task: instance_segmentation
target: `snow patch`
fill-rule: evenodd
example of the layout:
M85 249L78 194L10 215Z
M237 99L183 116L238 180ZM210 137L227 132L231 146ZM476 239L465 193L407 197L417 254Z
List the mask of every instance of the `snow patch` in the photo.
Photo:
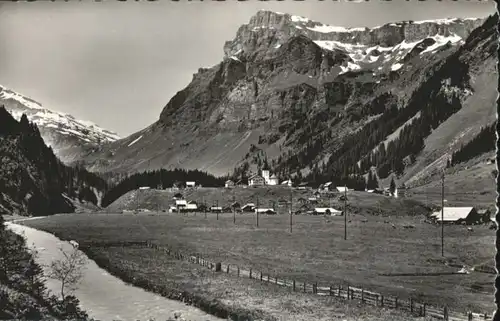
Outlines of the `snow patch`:
M230 56L230 59L241 62L241 60L234 56Z
M396 63L392 65L391 68L392 71L396 71L400 69L400 68L404 65L400 63Z
M306 23L310 21L309 19L301 16L297 16L293 15L292 17L291 15L291 20L294 22L301 22Z
M333 33L331 32L345 33L355 31L362 31L366 29L364 28L348 28L335 26L325 25L317 25L319 26L311 27L307 27L309 30L322 33Z
M449 42L452 44L454 44L462 42L464 40L459 36L455 34L454 34L447 37L439 35L432 37L436 42L432 45L428 47L423 51L419 54L421 55L428 52L432 52L439 48L440 47L445 45Z
M143 136L142 134L141 136L136 139L129 144L128 147L132 146L134 144L140 140Z
M277 43L274 48L277 49L281 47L281 44L279 43Z

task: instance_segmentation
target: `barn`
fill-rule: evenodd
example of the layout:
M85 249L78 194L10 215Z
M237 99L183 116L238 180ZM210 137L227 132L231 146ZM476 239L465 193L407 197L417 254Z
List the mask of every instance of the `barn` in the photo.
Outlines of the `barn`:
M319 215L330 215L334 216L338 215L342 215L342 211L337 210L329 207L323 208L322 208L319 207L314 209L314 214Z
M439 210L431 214L431 218L432 218L437 222L441 223L443 215L443 223L450 224L474 224L482 222L482 218L474 207L444 207L443 211Z

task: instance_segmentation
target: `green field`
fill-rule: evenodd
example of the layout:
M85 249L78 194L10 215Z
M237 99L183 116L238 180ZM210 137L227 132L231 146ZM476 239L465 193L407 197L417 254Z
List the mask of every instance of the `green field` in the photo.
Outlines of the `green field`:
M475 266L485 264L493 265L495 232L486 226L474 226L473 231L468 231L465 226L445 226L445 258L441 258L441 228L425 222L423 215L406 215L402 212L391 217L357 214L348 215L347 240L344 240L344 217L330 217L297 215L293 217L293 233L289 233L289 215L260 215L259 228L256 227L256 218L254 214L238 214L234 225L232 214L221 214L218 221L215 214L208 214L206 219L203 213L184 215L162 213L158 214L89 214L59 215L39 220L26 221L27 225L49 231L64 239L74 239L81 243L88 241L96 242L149 240L191 253L196 253L213 260L248 267L285 278L293 278L298 281L317 282L321 284L349 284L405 299L411 297L418 301L440 306L448 305L452 310L486 312L491 313L494 309L493 295L495 275L476 272L466 275L418 276L384 276L380 274L456 272L460 268L447 266L445 262ZM121 262L129 260L131 264L141 271L142 257L125 249L120 255ZM410 229L403 227L410 224L415 227ZM356 197L350 196L351 203Z

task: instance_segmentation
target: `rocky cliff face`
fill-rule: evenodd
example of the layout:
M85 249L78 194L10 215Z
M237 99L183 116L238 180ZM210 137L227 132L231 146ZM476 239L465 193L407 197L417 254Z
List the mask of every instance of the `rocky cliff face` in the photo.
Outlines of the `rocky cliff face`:
M370 125L390 123L392 127L369 138L370 143L375 146L395 135L399 127L417 115L425 100L437 97L446 100L445 95L437 94L441 90L441 82L449 78L451 91L458 91L457 98L462 101L472 94L468 69L457 62L456 53L476 47L469 35L485 19L452 19L424 22L406 22L389 24L373 29L331 27L300 17L264 11L260 11L246 24L239 29L234 40L225 44L223 61L212 68L201 69L194 75L191 83L172 98L163 110L158 121L142 131L111 144L105 152L90 154L85 158L88 168L98 171L136 171L150 168L175 167L205 170L217 175L229 173L237 164L263 162L258 158L265 155L275 171L287 175L300 169L304 174L318 164L321 168L332 155L352 154L361 159L365 152L350 150L354 143L345 144ZM471 57L479 70L484 69L484 56ZM487 39L494 39L493 31L483 31ZM461 75L453 76L454 65ZM459 49L465 43L469 49Z

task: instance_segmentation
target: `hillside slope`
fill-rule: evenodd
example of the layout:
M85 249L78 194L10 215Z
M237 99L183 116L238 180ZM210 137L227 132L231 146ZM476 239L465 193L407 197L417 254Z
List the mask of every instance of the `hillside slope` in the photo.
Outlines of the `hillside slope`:
M477 90L469 83L469 63L477 67L476 74L488 73L483 61L491 59L475 53L481 44L470 42L468 49L459 49L466 42L471 32L484 23L484 19L453 19L418 22L394 23L371 29L359 28L349 29L327 26L302 17L260 10L250 21L239 29L235 38L224 45L225 57L221 63L209 69L200 68L188 86L174 96L163 110L158 121L147 128L126 138L110 144L103 151L90 154L84 158L86 167L93 171L138 171L163 167L198 168L220 176L233 171L233 167L248 164L255 166L267 159L273 170L283 178L298 171L303 173L322 172L316 181L327 180L353 170L352 165L361 160L390 135L425 107L429 110L423 117L434 116L434 106L422 104L429 100L452 106L450 111L440 111L435 118L438 125L449 118L463 101ZM460 88L459 92L444 93L437 90L448 77L452 88ZM394 162L382 157L379 166L389 173ZM471 52L469 61L460 61L459 50ZM424 163L437 156L423 156ZM489 97L491 83L484 94ZM449 73L457 69L456 77ZM487 101L484 108L489 110ZM489 29L482 33L491 33Z
M42 107L41 104L12 90L6 88L0 85L0 105L2 105L11 113L13 117L19 121L24 113L29 120L37 125L46 144L52 148L57 157L66 163L71 163L80 159L82 153L87 153L98 148L102 144L114 141L120 138L117 134L104 129L88 121L78 120L71 115L53 111Z
M98 194L103 192L106 188L106 182L100 178L82 168L75 168L67 167L58 160L51 148L46 146L36 125L30 123L25 115L21 116L21 121L17 121L0 105L0 214L36 215L34 216L71 212L75 210L74 200L86 201L98 205Z

